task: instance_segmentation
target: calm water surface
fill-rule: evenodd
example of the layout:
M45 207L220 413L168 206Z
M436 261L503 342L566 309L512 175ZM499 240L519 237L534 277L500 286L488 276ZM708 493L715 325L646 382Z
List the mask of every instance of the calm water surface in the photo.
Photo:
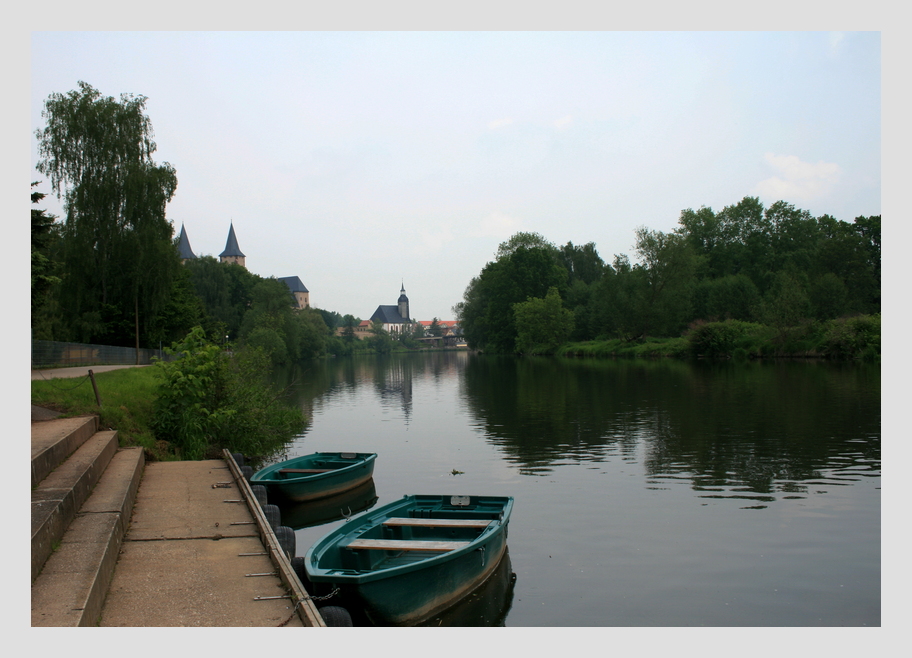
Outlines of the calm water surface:
M516 499L509 537L509 563L487 589L460 608L431 621L434 625L579 626L877 626L881 624L880 592L880 365L814 363L692 363L497 357L457 352L329 360L292 373L294 397L312 419L306 431L288 447L287 457L323 450L378 452L373 485L348 502L353 510L421 493L510 495ZM298 555L341 521L326 522L315 509L314 526L297 529Z

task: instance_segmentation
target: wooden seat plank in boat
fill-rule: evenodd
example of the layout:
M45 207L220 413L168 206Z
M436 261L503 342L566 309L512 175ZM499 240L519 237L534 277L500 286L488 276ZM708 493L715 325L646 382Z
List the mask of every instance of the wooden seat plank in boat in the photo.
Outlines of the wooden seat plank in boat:
M356 539L346 545L346 548L357 549L380 550L423 551L445 552L464 547L470 543L466 541L438 541L404 540L364 539Z
M305 469L287 468L285 469L281 469L277 472L284 474L295 474L293 473L304 474L308 473L312 474L328 472L332 471L334 469Z
M384 521L382 525L389 526L430 527L486 528L492 521L481 519L450 519L416 518L392 517Z

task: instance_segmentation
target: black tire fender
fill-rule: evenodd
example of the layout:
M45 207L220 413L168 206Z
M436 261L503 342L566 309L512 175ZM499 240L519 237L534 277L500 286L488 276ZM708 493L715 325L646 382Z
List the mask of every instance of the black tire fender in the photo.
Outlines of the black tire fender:
M351 615L344 607L338 606L326 606L318 609L327 627L353 627Z

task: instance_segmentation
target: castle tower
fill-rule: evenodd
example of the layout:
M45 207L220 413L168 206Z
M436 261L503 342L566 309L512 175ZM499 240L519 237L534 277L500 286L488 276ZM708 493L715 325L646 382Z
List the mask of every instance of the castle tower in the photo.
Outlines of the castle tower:
M198 258L192 251L183 223L182 226L179 237L178 248L179 257L184 264L188 260Z
M403 282L400 296L398 300L398 311L400 316L407 321L410 320L409 307L409 302L408 298L405 293L404 286L404 282Z
M232 221L230 228L225 250L219 255L220 262L235 263L245 267L245 255L240 251L234 231Z

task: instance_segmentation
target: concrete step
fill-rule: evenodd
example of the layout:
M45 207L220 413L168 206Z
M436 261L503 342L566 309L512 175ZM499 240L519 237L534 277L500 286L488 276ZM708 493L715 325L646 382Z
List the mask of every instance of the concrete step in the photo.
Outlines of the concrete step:
M31 427L31 450L32 454L31 487L35 487L97 431L97 416L83 416L81 417L49 420L42 422L32 422Z
M94 489L60 540L59 546L47 559L32 586L32 626L74 627L95 625L98 621L110 585L131 514L144 468L144 454L142 448L124 448L116 451Z
M31 577L33 581L52 552L55 543L60 541L79 510L88 498L118 448L116 431L102 431L94 434L46 477L31 491L32 567Z

